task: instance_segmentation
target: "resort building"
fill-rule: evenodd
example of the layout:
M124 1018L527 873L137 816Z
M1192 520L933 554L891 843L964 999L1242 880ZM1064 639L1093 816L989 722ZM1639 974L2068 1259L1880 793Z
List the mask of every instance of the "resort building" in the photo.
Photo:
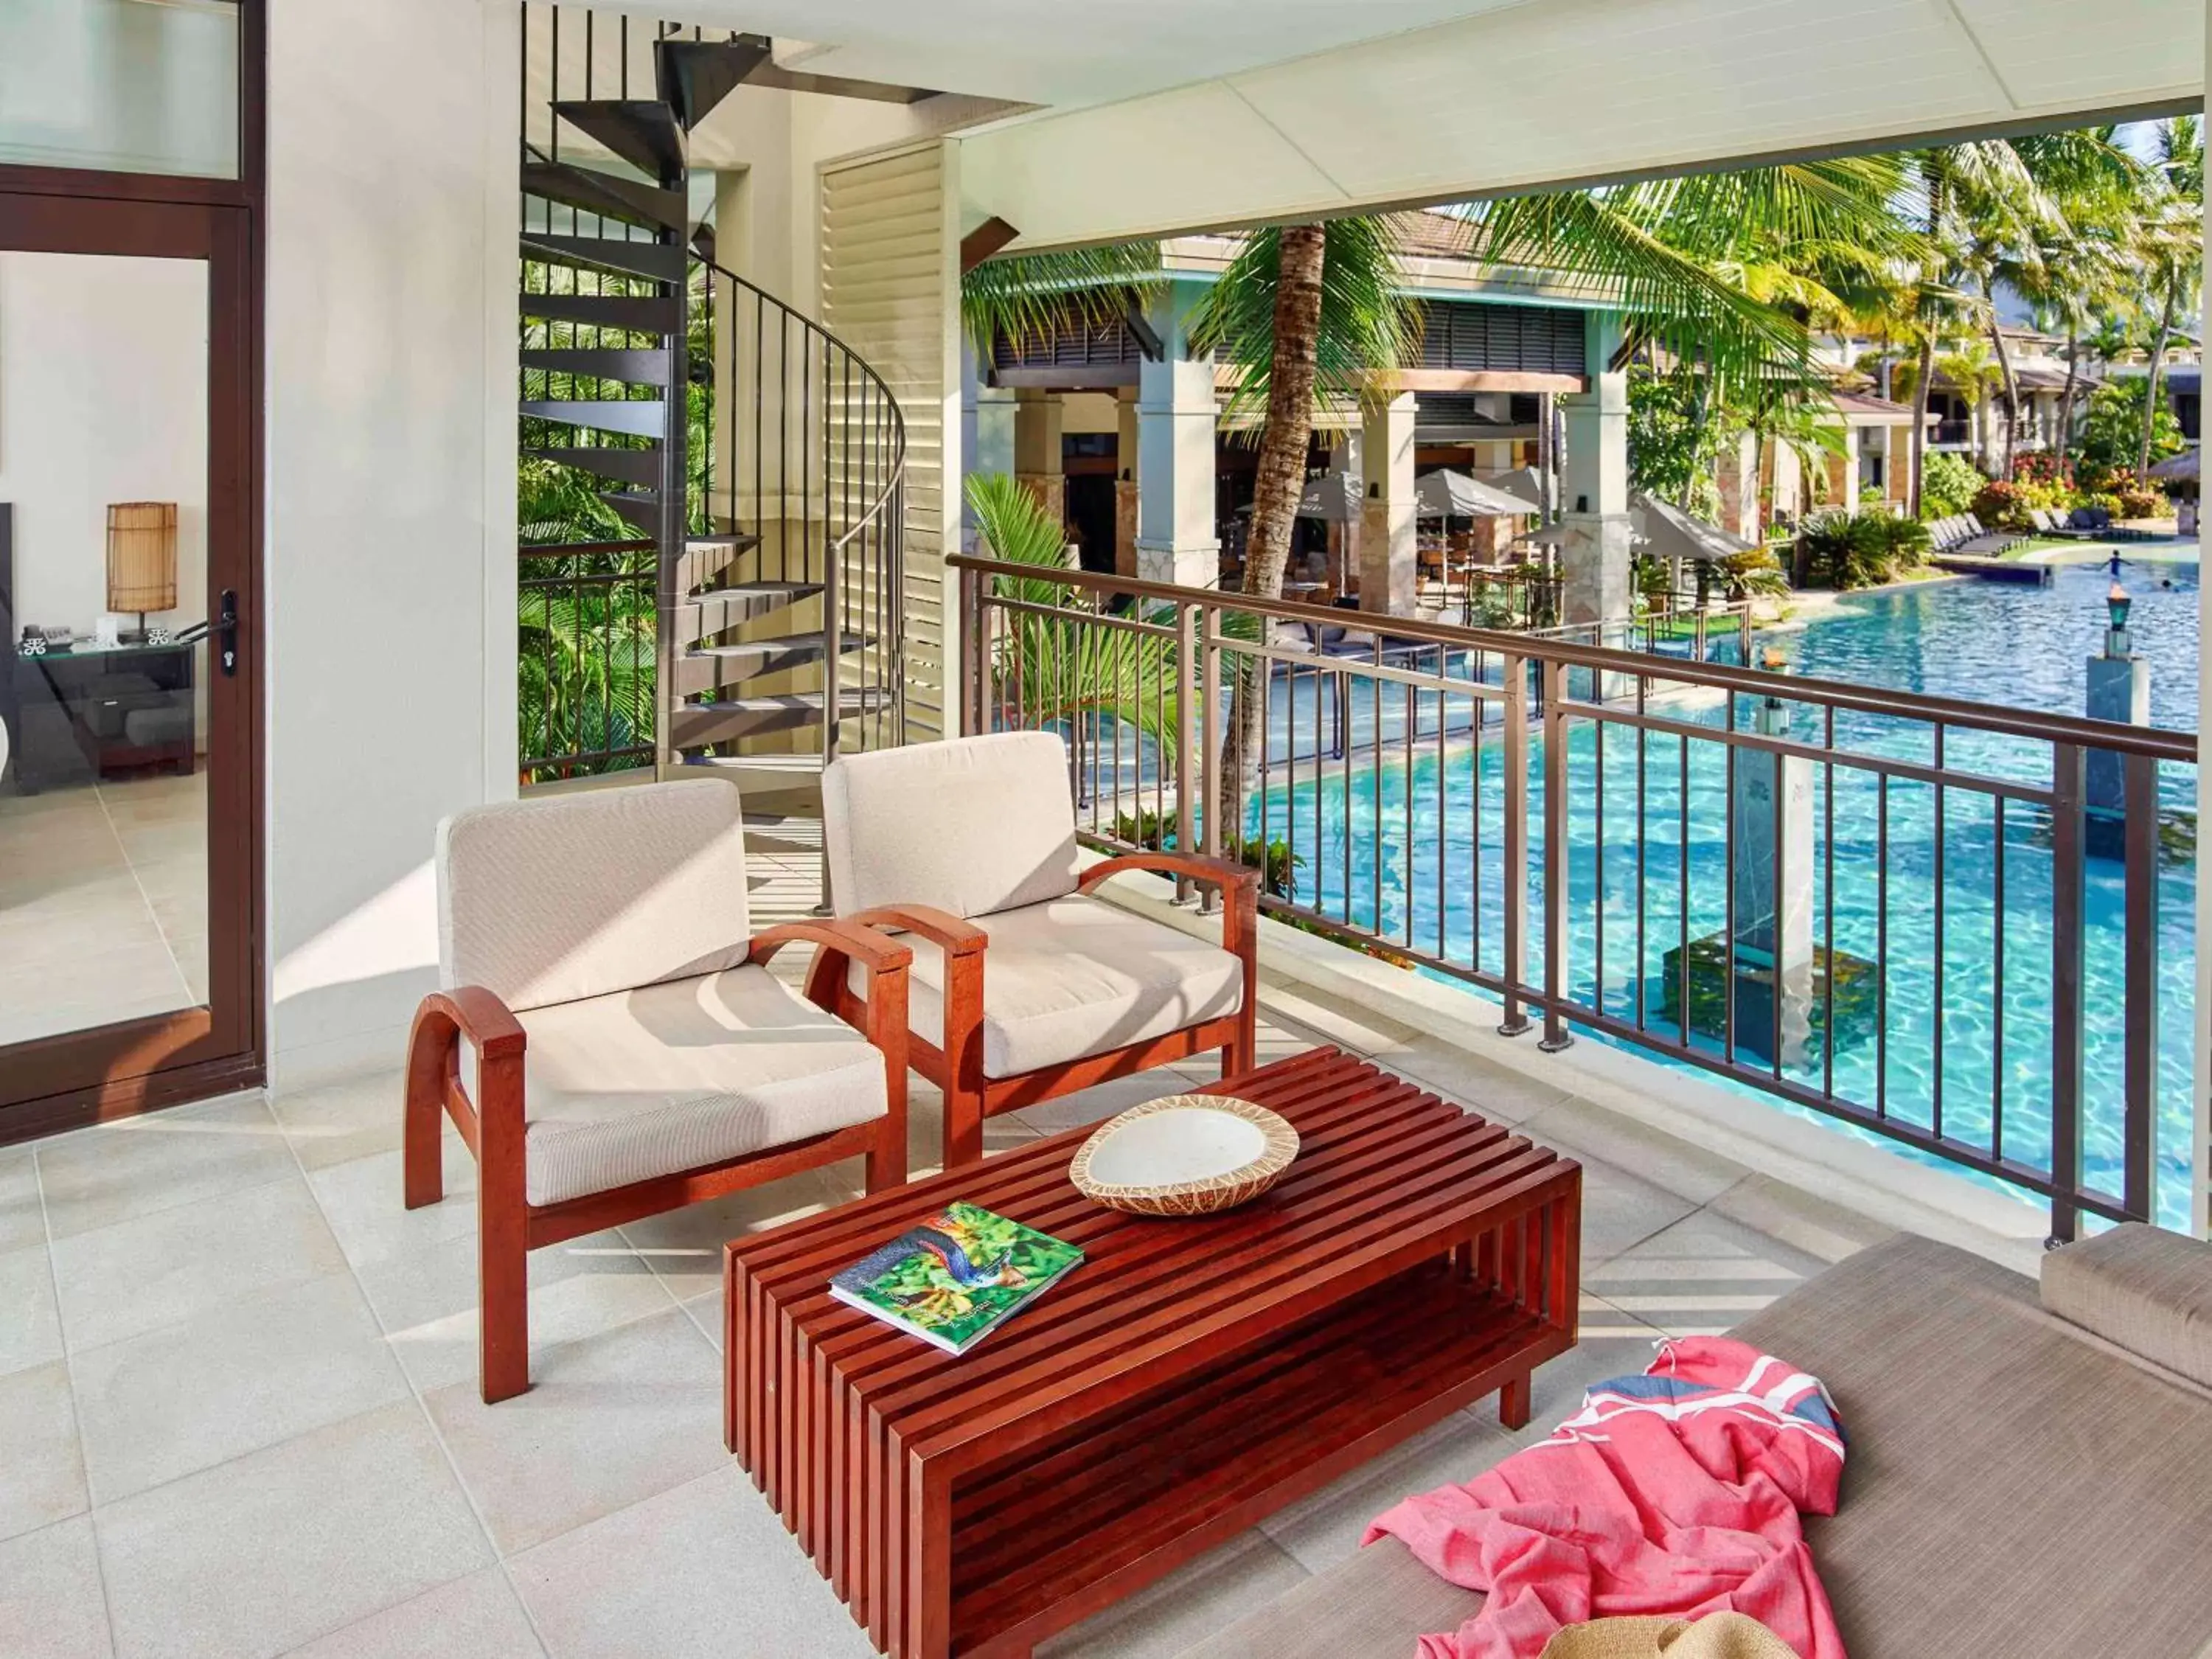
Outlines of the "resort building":
M1838 378L1828 437L1724 456L1717 526L1632 485L1625 291L1550 270L1497 270L1449 205L1887 148L1924 149L2202 107L2206 8L1863 0L1846 30L1815 0L1149 7L87 0L0 9L0 1656L1364 1659L1618 1612L1620 1584L1725 1582L1730 1601L1805 1659L2212 1649L2212 860L2193 540L2110 524L2057 527L2051 550L1972 545L1982 574L1885 586L1780 625L1744 600L1676 609L1639 583L1751 561L1826 502L1859 514L1822 557L1887 573L1911 527L1907 400ZM1324 585L1248 596L1229 587L1252 452L1224 431L1224 370L1188 337L1190 306L1255 227L1391 211L1425 305L1421 357L1386 402L1322 411L1307 480L1355 478L1308 533ZM992 257L1156 240L1162 299L1109 326L965 342L963 274ZM1733 1413L1729 1443L1784 1447L1802 1491L1680 1453L1718 1418L1649 1411L1542 1452L1559 1509L1641 1493L1702 1523L1648 1537L1632 1503L1566 1553L1479 1535L1528 1468L1495 1473L1578 1416L1687 1392ZM1453 550L1557 573L1544 618L1423 604L1423 474L1550 471L1555 488Z

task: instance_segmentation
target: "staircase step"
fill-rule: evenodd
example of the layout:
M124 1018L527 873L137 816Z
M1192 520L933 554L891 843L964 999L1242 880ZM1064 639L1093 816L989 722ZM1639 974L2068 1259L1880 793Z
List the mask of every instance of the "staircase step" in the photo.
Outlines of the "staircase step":
M744 554L759 544L758 536L734 533L687 539L684 553L678 559L675 586L684 593L706 586L737 562Z
M688 167L688 149L684 129L667 104L656 100L561 100L553 105L554 113L655 179L682 177Z
M681 309L675 296L662 297L573 294L537 295L524 293L520 297L520 310L525 316L666 337L681 328Z
M686 194L564 162L532 162L522 167L521 188L524 193L651 229L683 233L690 222Z
M665 349L594 348L538 348L523 349L520 354L520 368L665 386L671 383L671 353Z
M523 402L520 407L520 415L599 430L655 439L663 435L664 404L660 398L630 400L558 400Z
M672 747L684 750L741 740L744 738L818 724L825 713L825 694L819 690L726 699L714 703L683 707L673 711L671 727ZM888 690L872 687L842 690L838 697L838 719L855 719L892 707Z
M683 282L688 267L689 251L679 244L558 234L525 230L519 240L525 254L616 274L673 283Z
M783 581L755 581L731 584L678 600L674 614L675 640L684 647L817 595L823 590L819 584Z
M678 695L687 697L737 685L767 674L785 672L819 662L826 653L824 637L817 632L726 645L692 647L678 659L676 674ZM848 633L842 639L844 654L865 649L874 641L871 636Z
M750 34L720 42L665 39L655 43L657 85L663 99L684 130L691 130L732 91L771 60L772 48L769 37Z
M656 493L628 493L614 491L600 491L599 499L645 535L657 537L660 528L660 500Z
M650 489L658 486L661 476L659 451L602 447L562 447L525 451L529 457L577 468L611 480Z

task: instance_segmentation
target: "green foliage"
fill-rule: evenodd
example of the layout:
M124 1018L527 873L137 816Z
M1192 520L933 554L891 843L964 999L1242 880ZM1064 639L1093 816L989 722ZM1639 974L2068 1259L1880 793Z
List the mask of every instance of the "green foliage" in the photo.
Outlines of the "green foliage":
M1662 374L1641 367L1630 374L1629 455L1633 488L1680 506L1693 515L1709 520L1718 517L1721 503L1713 469L1723 441L1729 434L1712 405L1711 383L1684 365Z
M1981 471L1960 455L1949 451L1929 452L1923 459L1922 510L1923 518L1931 519L1956 516L1968 512L1977 496L1990 481Z
M1419 357L1424 315L1419 302L1401 291L1395 222L1386 216L1353 216L1326 222L1320 322L1316 347L1316 398L1317 406L1340 400L1370 404L1391 394L1376 372L1403 368ZM1254 230L1192 315L1188 330L1194 356L1220 350L1241 375L1225 412L1230 423L1247 428L1266 411L1274 353L1274 315L1280 264L1281 230L1270 226Z
M1924 562L1930 543L1925 526L1913 520L1878 514L1827 512L1809 516L1800 527L1800 540L1812 577L1841 591L1887 584Z
M988 259L964 274L960 283L962 326L984 361L990 361L998 336L1018 341L1042 332L1063 319L1097 327L1119 319L1133 304L1141 307L1160 285L1161 249L1157 241L1134 241L1094 247Z
M1737 601L1755 598L1784 598L1792 592L1787 575L1774 552L1765 547L1729 556L1718 562L1717 568L1722 578L1723 592L1729 600Z
M1152 740L1164 758L1176 751L1182 684L1172 639L1099 617L1083 590L1042 578L995 576L994 596L1021 608L1003 612L1003 629L993 646L994 698L1024 728L1119 721ZM1068 568L1065 530L1027 489L1006 474L971 474L966 493L987 550L999 561L1054 571Z
M1279 838L1264 842L1230 837L1224 842L1224 855L1259 871L1261 890L1271 896L1293 902L1298 895L1297 870L1304 866L1305 859L1293 854L1288 841ZM1116 841L1147 850L1173 850L1177 841L1173 821L1148 808L1133 814L1118 814L1115 822L1114 836Z
M2147 378L2108 381L2092 392L2081 447L2079 479L2087 489L2099 492L2111 488L2118 474L2124 471L2130 484L2144 435L2144 406L2150 388ZM2179 427L2162 394L2154 413L2150 434L2150 456L2154 462L2179 452L2185 447Z

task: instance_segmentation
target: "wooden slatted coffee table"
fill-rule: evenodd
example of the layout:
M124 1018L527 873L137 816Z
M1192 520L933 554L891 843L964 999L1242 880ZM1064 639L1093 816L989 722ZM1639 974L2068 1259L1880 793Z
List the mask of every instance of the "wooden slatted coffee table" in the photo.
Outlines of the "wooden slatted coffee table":
M1321 1049L1219 1085L1279 1112L1300 1131L1301 1155L1273 1190L1249 1206L1212 1218L1165 1220L1125 1216L1085 1200L1066 1179L1080 1129L726 1247L726 1440L881 1651L907 1659L1026 1655L1033 1643L1093 1613L1480 1397L1496 1390L1509 1427L1528 1420L1529 1371L1575 1341L1581 1183L1579 1165L1345 1054ZM1087 1260L1037 1302L957 1358L830 1298L829 1276L954 1199L966 1199L1081 1246Z

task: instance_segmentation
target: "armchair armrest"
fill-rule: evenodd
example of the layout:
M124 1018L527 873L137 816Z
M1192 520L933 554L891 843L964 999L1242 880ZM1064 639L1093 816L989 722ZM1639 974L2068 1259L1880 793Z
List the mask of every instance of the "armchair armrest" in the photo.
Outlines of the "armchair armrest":
M930 941L949 957L967 957L981 951L988 942L988 934L975 924L936 907L920 904L900 904L867 908L839 920L875 928L898 928L910 931Z
M422 1118L434 1120L441 1103L483 1167L492 1151L520 1145L524 1117L522 1078L526 1033L514 1014L495 994L483 987L470 986L430 993L419 1003L409 1040L405 1092L410 1129L405 1150L405 1183L408 1207L434 1200L439 1193L436 1134L421 1129ZM447 1086L455 1067L459 1040L465 1036L476 1052L477 1075L460 1095L449 1099Z
M749 964L764 963L787 945L810 943L860 962L871 975L908 966L912 958L911 950L884 933L844 919L786 923L763 930L750 939L746 959Z
M523 1054L527 1036L516 1017L495 994L483 987L469 986L427 994L419 1006L416 1023L418 1034L442 1024L453 1034L466 1038L482 1060L501 1060Z
M1229 860L1208 855L1164 850L1136 852L1109 858L1081 872L1077 890L1085 892L1102 882L1121 873L1137 871L1182 876L1196 881L1220 886L1224 891L1256 893L1260 878L1255 868Z

